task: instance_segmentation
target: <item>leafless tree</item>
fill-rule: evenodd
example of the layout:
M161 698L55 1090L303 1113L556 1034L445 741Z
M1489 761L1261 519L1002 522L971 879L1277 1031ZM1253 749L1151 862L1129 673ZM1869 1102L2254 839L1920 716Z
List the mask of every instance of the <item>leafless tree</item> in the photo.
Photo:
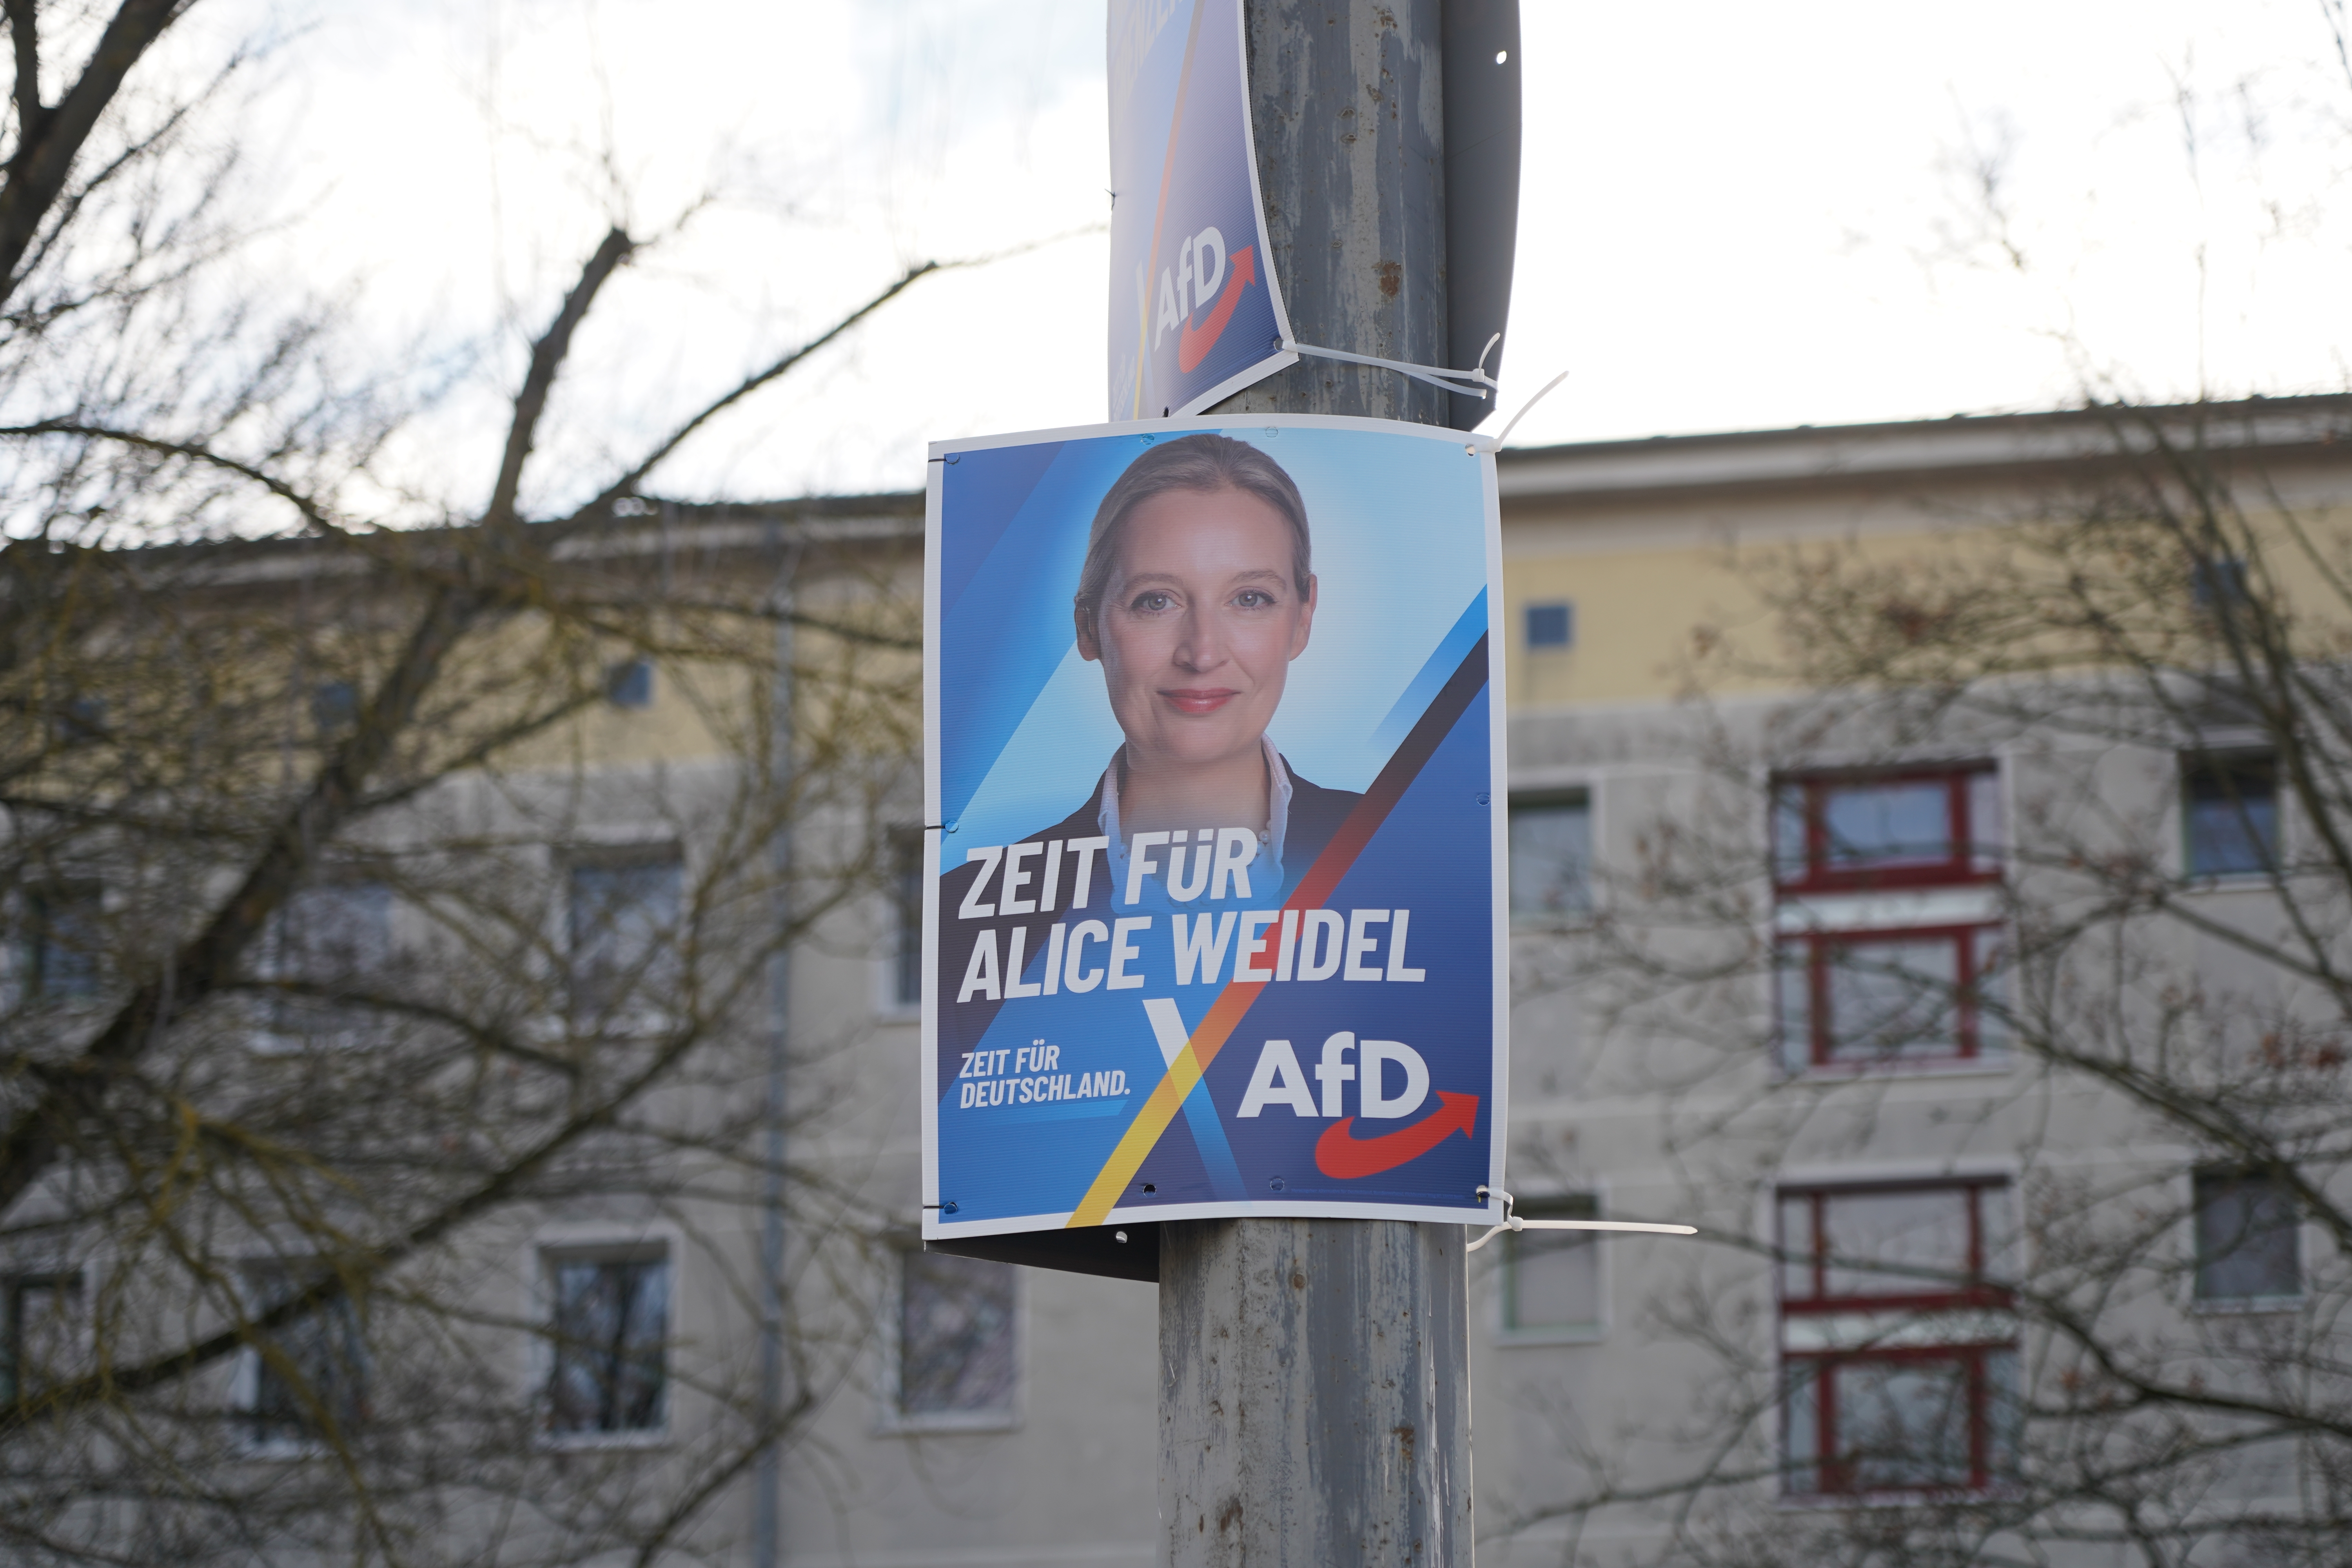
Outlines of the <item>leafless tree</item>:
M856 1364L865 1215L852 1185L773 1163L769 1091L782 954L818 923L870 903L916 749L915 542L897 505L679 506L645 497L660 467L716 416L779 380L934 268L915 265L831 326L690 407L558 515L532 515L525 484L576 333L646 243L614 226L532 338L483 504L427 520L370 465L409 409L379 380L336 374L337 314L238 297L211 264L236 240L215 198L235 167L237 56L176 97L141 74L189 5L126 0L118 7L10 4L16 74L0 204L0 897L9 939L0 1026L0 1556L29 1563L246 1561L327 1552L352 1561L511 1563L687 1556L719 1544L709 1504L806 1420ZM784 1278L770 1282L740 1242L780 1173L794 1239ZM772 1290L784 1326L782 1389L772 1398L727 1323L759 1322ZM646 1237L714 1286L699 1307L673 1302ZM638 1239L582 1250L545 1240L584 1215ZM840 1116L842 1105L803 1089L794 1123ZM797 1047L805 1083L824 1085L823 1042Z
M2352 405L2339 399L2086 411L2065 479L1893 551L1853 543L1755 550L1738 562L1769 613L1769 647L1727 626L1696 628L1691 663L1700 777L1664 791L1614 868L1591 928L1551 960L1578 974L1601 1037L1593 1089L1655 1097L1661 1145L1714 1244L1662 1272L1639 1320L1704 1365L1688 1405L1566 1440L1571 1465L1553 1494L1517 1499L1515 1526L1642 1517L1656 1528L1654 1561L1738 1564L2102 1562L2317 1564L2337 1561L2352 1527L2352 1384L2343 1317L2352 1299L2352 542L2333 444L2352 433ZM1790 1170L1899 1157L2001 1178L1845 1196L1790 1183ZM1853 932L1870 904L1934 895L1960 936ZM1737 678L1801 696L1710 699Z

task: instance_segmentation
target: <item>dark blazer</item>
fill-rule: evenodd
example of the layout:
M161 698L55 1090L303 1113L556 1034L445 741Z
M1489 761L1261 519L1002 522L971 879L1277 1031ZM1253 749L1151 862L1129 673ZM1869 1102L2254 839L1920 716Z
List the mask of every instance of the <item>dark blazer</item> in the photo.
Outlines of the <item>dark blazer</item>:
M982 868L968 861L947 871L940 879L940 910L942 937L934 980L939 1005L940 1084L946 1085L955 1077L963 1052L976 1048L1001 1004L980 998L960 1005L954 1000L969 954L969 944L948 940L961 924L955 914ZM1293 883L1313 863L1362 796L1358 793L1323 788L1302 778L1284 759L1293 786L1283 847L1286 878ZM1031 959L1044 950L1047 928L1068 916L1066 901L1073 892L1073 870L1065 865L1055 909L1027 916L991 921L1007 944L1013 926L1025 928L1024 952ZM1100 837L1101 777L1084 803L1066 818L1018 842L1030 843ZM1106 855L1097 853L1092 871L1092 895L1085 914L1108 910L1112 898ZM941 858L956 852L952 837ZM1270 897L1274 889L1258 888L1261 898Z

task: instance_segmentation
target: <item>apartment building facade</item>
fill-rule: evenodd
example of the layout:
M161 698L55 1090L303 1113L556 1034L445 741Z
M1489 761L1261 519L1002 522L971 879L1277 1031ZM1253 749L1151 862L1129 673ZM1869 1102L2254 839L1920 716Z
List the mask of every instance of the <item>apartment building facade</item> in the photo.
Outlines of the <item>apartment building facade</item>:
M1805 1562L1936 1551L2098 1563L2320 1561L2347 1507L2337 1313L2345 1303L2342 1008L2328 963L2352 917L2331 851L2338 762L2326 566L2352 512L2352 399L2317 397L2117 415L2087 411L1519 449L1503 456L1514 994L1510 1185L1522 1215L1687 1220L1698 1240L1521 1232L1472 1258L1474 1446L1482 1557L1496 1563ZM825 901L688 1094L747 1148L783 1151L781 1201L758 1158L647 1194L593 1180L505 1213L464 1246L518 1439L626 1489L699 1498L667 1549L718 1561L869 1568L1149 1562L1156 1488L1156 1295L1149 1285L925 1254L916 1238L920 800L908 754L874 742L857 777L793 820L793 855L858 881ZM529 838L535 811L562 819L531 891L573 1017L682 985L678 942L698 924L746 754L687 673L654 651L614 663L588 766L480 805L469 831ZM362 1426L394 1357L341 1308L257 1330L214 1392L255 1464L318 1465L321 1420ZM67 877L23 891L12 974L16 996L96 997L107 889ZM68 1363L102 1263L60 1254L12 1267L5 1305L9 1400L46 1365ZM398 947L421 917L394 892L347 879L278 937L283 972ZM858 559L797 603L824 608L907 590L919 532L919 497L862 502ZM744 1436L767 1418L786 1431L770 1494ZM310 1045L342 1024L289 1016L276 1033ZM2317 668L2312 690L2274 700L2262 679ZM282 1260L256 1255L255 1300L285 1288ZM484 1541L484 1515L456 1509L446 1541ZM669 551L720 521L681 512Z
M2332 542L2352 492L2352 404L2310 398L2118 417L2094 411L1603 444L1505 455L1515 988L1512 1184L1522 1215L1692 1220L1708 1232L1695 1244L1523 1232L1473 1258L1475 1445L1484 1552L1497 1562L1812 1561L1916 1528L1911 1542L2034 1548L2095 1563L2294 1552L2339 1513L2305 1424L2345 1407L2323 1352L2346 1276L2321 1194L2343 1195L2326 1138L2242 1110L2271 1092L2239 1068L2293 1015L2324 1037L2332 1004L2279 982L2303 961L2264 922L2307 859L2329 794L2291 789L2270 720L2249 710L2226 624L2253 570L2315 622L2342 609L2298 584L2281 519ZM867 1433L875 1514L797 1546L810 1562L1141 1562L1151 1500L1153 1313L1150 1288L1036 1271L997 1273L988 1389L938 1381L923 1337L977 1321L931 1306L934 1271L990 1267L905 1256L892 1297L898 1371L829 1430ZM2015 659L2087 534L2114 557L2117 591L2143 595L2179 669L2135 667L2118 689L2080 638ZM1896 626L1911 615L1958 625L1929 700L1893 700L1869 684L1900 661L1836 663L1787 638ZM2179 1506L2130 1500L2151 1439L2120 1406L2159 1408L2182 1449ZM2272 1384L2305 1372L2306 1393L2205 1422L2200 1389ZM2284 900L2324 925L2340 893L2319 868ZM886 958L824 988L915 994ZM2185 545L2156 571L2121 518ZM2238 1105L2226 1124L2168 1101ZM902 1142L893 1182L913 1192L913 1149ZM2103 877L2069 879L2094 851L2114 861ZM939 1542L932 1520L953 1516L967 1542ZM2158 493L2197 473L2201 500Z
M1556 1209L1700 1223L1710 1243L1525 1247L1488 1276L1495 1335L1477 1352L1481 1493L1504 1561L1972 1559L2018 1552L2083 1563L2300 1561L2341 1523L2330 1455L2298 1436L2346 1394L2324 1362L2344 1283L2341 1163L2315 1120L2341 1081L2290 1064L2342 1017L2325 969L2345 926L2328 852L2343 761L2319 739L2337 700L2332 670L2283 702L2261 689L2310 665L2342 603L2309 580L2343 549L2345 402L2317 398L2190 410L2067 413L1618 444L1513 454L1503 474L1513 628L1514 905L1522 934L1515 1037L1514 1183Z

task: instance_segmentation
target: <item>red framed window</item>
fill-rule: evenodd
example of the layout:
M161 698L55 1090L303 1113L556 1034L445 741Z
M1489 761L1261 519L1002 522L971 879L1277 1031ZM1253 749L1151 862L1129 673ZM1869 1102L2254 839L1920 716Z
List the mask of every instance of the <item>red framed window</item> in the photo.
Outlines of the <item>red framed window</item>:
M1773 847L1778 900L1775 1001L1783 1064L1790 1071L1964 1060L1988 1055L1999 1046L2000 820L1999 773L1989 763L1868 772L1845 771L1780 778L1774 784Z
M1974 923L1947 926L1870 928L1811 931L1780 938L1776 979L1778 1026L1790 1069L1975 1058L1999 1047L2001 1038L1998 1010L1985 1005L1994 999L2001 952L1998 924Z
M1846 892L1989 882L2000 878L2000 800L1997 773L1989 764L1812 776L1782 779L1774 785L1773 833L1776 883L1784 893Z
M1999 1180L1782 1189L1778 1205L1783 1387L1781 1433L1785 1490L1795 1497L1989 1489L2015 1470L2019 1405L2017 1323L2010 1289L2000 1282L2008 1248L2009 1193Z

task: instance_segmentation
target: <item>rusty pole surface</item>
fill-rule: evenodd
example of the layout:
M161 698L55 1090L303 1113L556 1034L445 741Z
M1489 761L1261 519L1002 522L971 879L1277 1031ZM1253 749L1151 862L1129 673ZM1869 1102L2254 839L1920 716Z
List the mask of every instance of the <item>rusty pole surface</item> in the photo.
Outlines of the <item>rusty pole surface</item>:
M1244 26L1249 59L1251 112L1272 257L1297 342L1428 365L1448 364L1440 0L1246 0ZM1275 412L1347 415L1444 424L1447 395L1391 371L1309 358L1216 405L1210 413Z
M1379 1220L1255 1219L1169 1223L1160 1227L1160 1562L1171 1568L1467 1568L1473 1558L1465 1235L1460 1226ZM1247 0L1251 109L1272 250L1297 342L1435 366L1447 364L1440 0ZM1211 411L1342 414L1444 424L1447 395L1389 371L1309 358Z
M1160 1562L1183 1568L1434 1565L1465 1568L1473 1559L1464 1237L1461 1227L1383 1220L1255 1219L1168 1223L1161 1230L1160 1335Z

